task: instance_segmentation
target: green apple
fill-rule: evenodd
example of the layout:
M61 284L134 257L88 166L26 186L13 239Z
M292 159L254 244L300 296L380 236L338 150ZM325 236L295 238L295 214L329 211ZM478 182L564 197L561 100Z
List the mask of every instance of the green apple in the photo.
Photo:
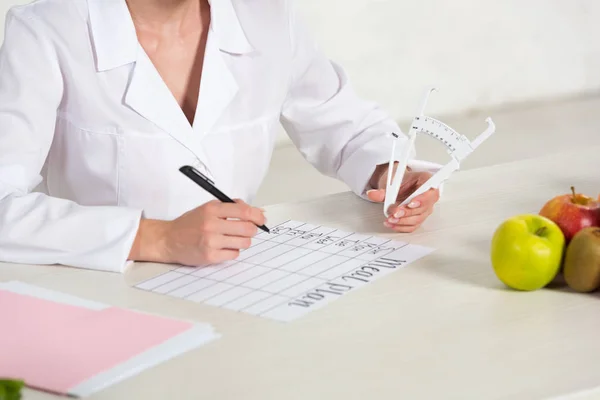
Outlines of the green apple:
M565 246L565 238L564 234L558 225L548 218L535 214L524 214L515 216L506 220L496 229L491 242L491 262L496 275L505 285L516 290L529 291L536 290L544 287L554 279L560 270Z

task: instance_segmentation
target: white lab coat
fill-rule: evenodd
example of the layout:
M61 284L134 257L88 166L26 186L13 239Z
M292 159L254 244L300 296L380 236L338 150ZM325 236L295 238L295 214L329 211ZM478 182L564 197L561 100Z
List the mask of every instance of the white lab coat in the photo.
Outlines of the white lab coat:
M213 0L211 29L208 38L199 101L192 127L136 39L134 26L124 0L46 0L12 8L7 15L4 43L0 53L0 261L42 264L57 264L122 273L141 217L171 219L214 198L177 171L180 167L189 163L207 175L227 194L251 202L268 168L279 121L298 149L320 172L341 180L362 197L375 166L390 160L390 133L401 129L375 104L360 99L354 94L342 69L319 52L286 0ZM436 166L412 160L413 168Z

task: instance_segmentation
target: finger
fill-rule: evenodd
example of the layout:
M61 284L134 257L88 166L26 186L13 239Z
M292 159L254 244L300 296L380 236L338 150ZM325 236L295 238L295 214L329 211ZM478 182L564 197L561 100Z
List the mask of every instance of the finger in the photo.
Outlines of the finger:
M234 202L238 204L249 205L244 200L240 199L233 199ZM257 207L255 207L263 212L267 211L263 208Z
M423 213L418 215L408 217L399 219L391 218L386 221L386 226L391 227L404 226L402 227L418 226L422 224L427 217L432 213L429 209Z
M237 250L246 249L251 246L251 238L249 237L236 236L224 235L218 235L217 238L212 245L214 245L216 249L221 250Z
M427 210L432 208L439 199L439 190L433 188L415 197L409 204L400 206L394 206L392 216L397 219L421 214Z
M263 225L266 223L266 219L262 210L251 206L240 200L234 203L212 203L210 211L212 215L222 218L230 218L253 222L258 225Z
M375 190L370 190L366 193L368 199L374 202L383 202L385 199L386 191L383 189L373 189Z
M244 238L248 238L252 237L256 235L258 229L255 223L250 222L242 220L232 220L218 219L215 223L215 232L224 235L231 236L235 236Z
M417 196L409 202L406 206L409 210L414 210L415 214L412 215L420 214L422 209L429 209L433 207L435 203L439 200L439 190L432 188L427 191Z
M407 233L412 233L421 226L426 219L431 213L427 213L414 217L409 217L415 219L408 221L405 223L401 222L397 224L392 224L387 221L384 222L384 225L389 228L396 232Z

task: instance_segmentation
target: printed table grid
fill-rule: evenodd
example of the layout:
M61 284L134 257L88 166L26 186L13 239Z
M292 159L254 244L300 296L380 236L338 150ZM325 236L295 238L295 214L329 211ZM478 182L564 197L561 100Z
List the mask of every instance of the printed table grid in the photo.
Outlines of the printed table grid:
M407 243L344 231L332 228L293 221L287 221L272 228L271 233L260 232L252 240L251 247L242 251L237 259L219 264L207 265L199 267L178 267L137 284L137 288L241 312L262 316L318 288L370 263L406 247Z

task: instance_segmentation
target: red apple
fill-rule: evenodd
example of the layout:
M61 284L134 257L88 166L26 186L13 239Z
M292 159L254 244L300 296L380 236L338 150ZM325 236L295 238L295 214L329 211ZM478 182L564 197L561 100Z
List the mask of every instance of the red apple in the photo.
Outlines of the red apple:
M596 200L588 196L581 194L577 194L574 187L571 188L572 193L557 196L547 202L540 211L539 214L552 220L560 227L564 234L567 244L572 238L572 237L582 229L589 226L600 227L600 199Z

